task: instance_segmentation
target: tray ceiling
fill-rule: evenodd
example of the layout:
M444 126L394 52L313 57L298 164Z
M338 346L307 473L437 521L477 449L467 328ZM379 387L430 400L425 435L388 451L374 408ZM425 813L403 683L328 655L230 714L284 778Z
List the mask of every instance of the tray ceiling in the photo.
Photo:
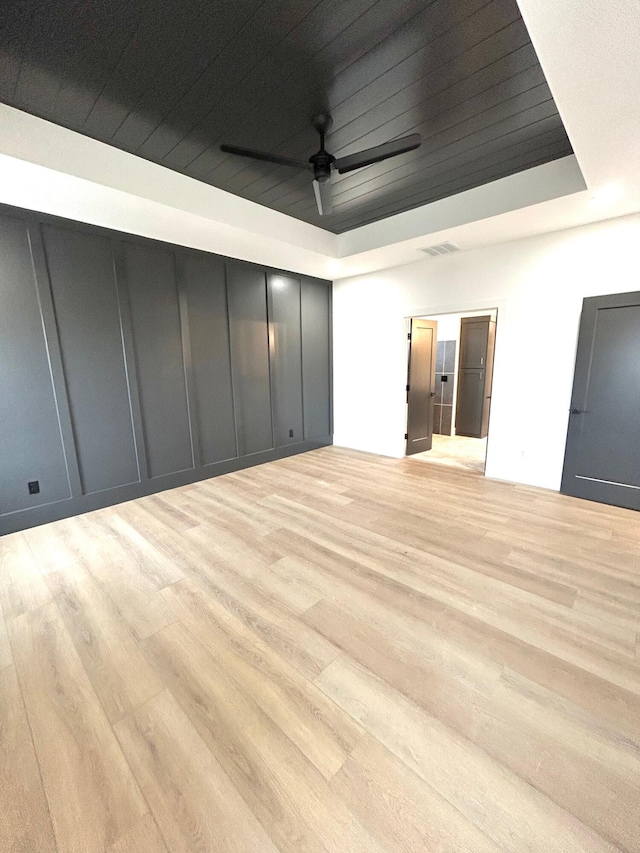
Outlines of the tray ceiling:
M571 154L571 147L515 0L264 0L164 0L80 0L63 4L38 0L19 0L4 8L0 48L0 99L6 103L235 194L335 232L342 232ZM344 176L333 175L334 214L319 218L308 172L240 159L218 150L223 142L305 160L319 148L311 117L328 110L334 119L326 148L339 157L416 131L423 135L422 148Z

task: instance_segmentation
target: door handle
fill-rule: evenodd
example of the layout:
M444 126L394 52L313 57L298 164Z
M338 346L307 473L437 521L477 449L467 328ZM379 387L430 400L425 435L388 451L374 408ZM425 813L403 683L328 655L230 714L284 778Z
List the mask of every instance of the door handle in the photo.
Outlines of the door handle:
M576 408L571 408L570 410L570 414L580 414L587 413L587 410Z
M430 397L434 397L436 396L436 392L431 392L430 395Z

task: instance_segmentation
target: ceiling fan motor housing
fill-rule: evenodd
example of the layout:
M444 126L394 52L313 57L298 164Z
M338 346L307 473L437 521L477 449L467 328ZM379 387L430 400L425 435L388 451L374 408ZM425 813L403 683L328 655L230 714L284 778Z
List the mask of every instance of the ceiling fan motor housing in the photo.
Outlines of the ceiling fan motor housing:
M312 156L309 160L313 168L314 176L315 180L322 182L326 182L330 177L332 169L332 165L335 161L335 157L324 150L324 145L319 152Z

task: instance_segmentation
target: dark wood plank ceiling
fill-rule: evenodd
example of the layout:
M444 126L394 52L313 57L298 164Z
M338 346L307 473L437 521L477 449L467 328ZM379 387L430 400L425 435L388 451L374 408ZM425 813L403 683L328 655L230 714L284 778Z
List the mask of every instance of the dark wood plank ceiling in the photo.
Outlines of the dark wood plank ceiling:
M238 195L339 233L570 154L572 150L515 0L163 0L15 0L3 7L0 38L0 99L6 103ZM420 149L344 176L333 175L334 215L318 217L309 172L244 160L218 150L221 142L269 151L305 160L318 149L318 138L310 123L313 115L329 110L335 122L326 147L339 157L417 130L425 139Z

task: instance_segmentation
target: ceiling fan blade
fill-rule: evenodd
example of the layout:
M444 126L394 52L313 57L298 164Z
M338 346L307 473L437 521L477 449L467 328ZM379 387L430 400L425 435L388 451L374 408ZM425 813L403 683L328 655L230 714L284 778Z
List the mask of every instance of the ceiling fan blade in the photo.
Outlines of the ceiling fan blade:
M313 187L319 214L321 215L329 215L333 212L332 201L332 194L330 181L320 182L316 180L313 180Z
M299 161L294 159L259 151L223 144L220 147L221 151L244 157L291 167L309 169L311 165L305 161Z
M336 159L334 166L340 174L382 161L389 158L418 148L422 142L421 134L412 134L357 153Z

